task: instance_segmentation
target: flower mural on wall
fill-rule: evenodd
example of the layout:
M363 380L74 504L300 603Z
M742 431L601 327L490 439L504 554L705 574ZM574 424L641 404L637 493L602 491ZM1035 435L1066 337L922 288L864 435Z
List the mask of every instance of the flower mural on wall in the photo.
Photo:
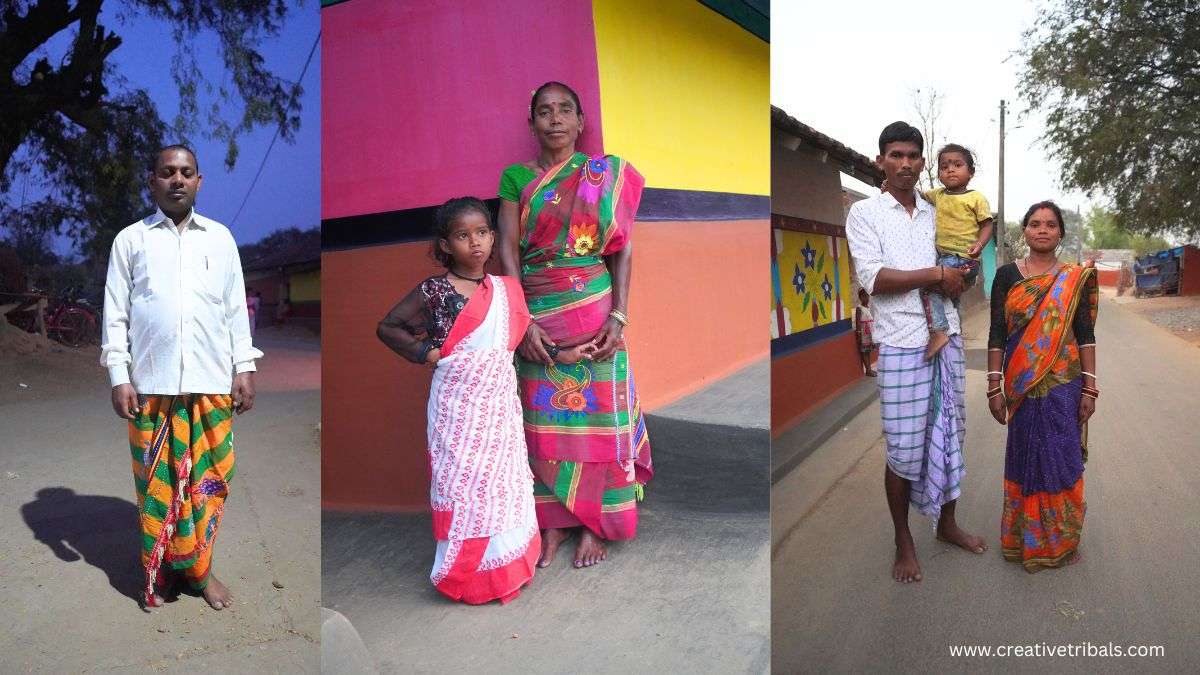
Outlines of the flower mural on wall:
M799 264L796 264L794 274L792 278L792 284L797 294L803 294L805 289L805 275L801 270Z
M806 268L814 268L816 261L816 250L811 247L806 240L804 248L801 251Z

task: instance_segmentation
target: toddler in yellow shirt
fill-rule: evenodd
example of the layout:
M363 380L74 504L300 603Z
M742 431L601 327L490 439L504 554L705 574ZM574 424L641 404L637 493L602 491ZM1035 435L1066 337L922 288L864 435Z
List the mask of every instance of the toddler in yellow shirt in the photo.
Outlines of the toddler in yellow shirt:
M970 150L960 145L951 143L941 148L937 154L938 177L943 187L932 189L922 195L936 207L936 244L939 265L969 269L963 280L968 288L978 277L979 262L978 257L992 235L993 221L989 205L983 194L967 187L975 172L974 157ZM935 290L923 290L922 297L926 310L930 333L926 356L927 360L932 359L948 342L948 323L942 301ZM954 299L955 308L960 303Z

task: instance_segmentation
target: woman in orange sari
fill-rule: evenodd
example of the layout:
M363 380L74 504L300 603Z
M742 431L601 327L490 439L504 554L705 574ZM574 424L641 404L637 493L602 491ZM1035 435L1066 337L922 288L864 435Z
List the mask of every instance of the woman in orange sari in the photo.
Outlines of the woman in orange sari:
M988 403L995 420L1009 426L1006 450L1001 542L1005 560L1021 563L1028 573L1077 562L1084 515L1083 470L1086 457L1086 423L1094 411L1099 392L1096 386L1094 324L1098 301L1096 274L1090 265L1060 263L1055 254L1064 234L1061 210L1051 201L1034 204L1025 215L1022 226L1030 254L997 270L991 297L992 318L988 358Z

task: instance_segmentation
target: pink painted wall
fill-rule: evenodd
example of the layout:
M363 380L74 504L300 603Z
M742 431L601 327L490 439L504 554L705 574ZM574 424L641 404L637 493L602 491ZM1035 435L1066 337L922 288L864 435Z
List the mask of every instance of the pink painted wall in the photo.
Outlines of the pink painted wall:
M455 196L495 197L502 167L535 157L538 148L527 127L529 100L533 89L549 79L567 83L581 96L586 122L580 149L591 153L601 150L599 82L591 1L526 0L515 4L453 1L395 2L388 0L354 0L322 9L322 219L435 205Z

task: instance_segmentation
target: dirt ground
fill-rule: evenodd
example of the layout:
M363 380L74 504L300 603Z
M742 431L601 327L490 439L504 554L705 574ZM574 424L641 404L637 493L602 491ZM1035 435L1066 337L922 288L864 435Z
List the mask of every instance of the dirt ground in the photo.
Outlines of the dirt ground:
M1113 289L1102 288L1101 294L1117 303L1196 346L1200 348L1200 296L1168 296L1144 298L1135 298L1129 294L1118 297Z
M254 343L267 354L258 364L254 410L236 420L237 466L213 566L236 596L234 608L214 613L201 599L185 595L161 609L143 613L137 601L143 579L139 558L140 537L125 425L110 410L108 376L99 363L99 347L72 349L10 330L0 335L0 427L6 435L0 445L0 606L29 611L0 611L0 672L319 673L320 522L319 481L320 343L311 333L259 330Z
M67 347L57 342L10 326L2 326L0 330L0 406L27 401L49 401L78 394L79 379L91 380L104 371L99 364L99 346ZM288 348L272 355L272 364L282 362L288 374L286 385L288 389L319 389L319 369L295 366L291 361L308 359L302 353L319 349L319 341L310 330L296 326L262 328L256 334L256 342L260 339ZM274 390L278 381L272 377L263 381L257 383L259 390Z
M0 406L32 400L43 401L69 396L77 391L78 376L90 377L101 370L99 363L99 348L95 346L70 348L36 334L26 333L18 328L0 326Z

